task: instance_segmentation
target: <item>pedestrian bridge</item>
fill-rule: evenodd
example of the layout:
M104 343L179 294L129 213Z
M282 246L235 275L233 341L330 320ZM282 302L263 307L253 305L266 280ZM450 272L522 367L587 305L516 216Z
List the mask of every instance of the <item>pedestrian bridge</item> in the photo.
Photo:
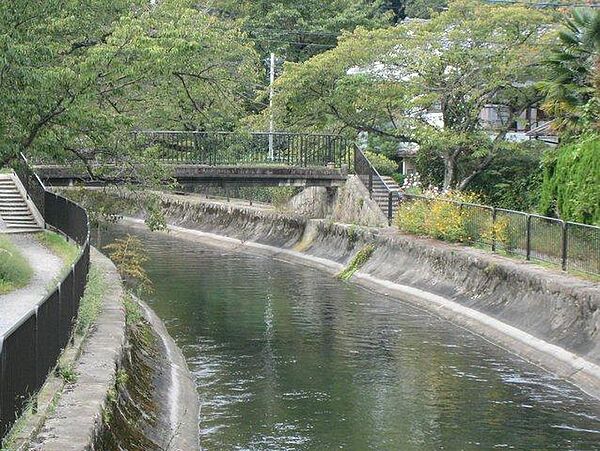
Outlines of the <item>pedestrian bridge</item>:
M278 186L315 186L334 187L342 185L346 180L348 172L354 165L355 151L352 143L343 137L332 135L277 133L197 132L165 131L141 131L134 133L134 145L142 151L150 152L167 170L168 176L180 183L215 184L252 184ZM121 161L117 155L99 157L91 154L87 157L82 154L78 160L40 161L35 165L35 170L42 180L50 185L69 185L73 184L98 185L109 183L136 183L137 174L143 170L143 161L131 162Z

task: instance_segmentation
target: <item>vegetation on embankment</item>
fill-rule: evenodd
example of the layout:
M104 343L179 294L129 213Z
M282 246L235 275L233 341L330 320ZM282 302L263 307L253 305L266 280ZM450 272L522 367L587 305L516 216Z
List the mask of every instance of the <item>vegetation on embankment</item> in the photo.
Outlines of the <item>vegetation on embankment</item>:
M337 275L338 278L342 280L347 280L351 279L354 274L367 262L372 255L375 249L373 244L370 243L363 246L355 255L350 262L346 268Z
M590 224L600 225L600 136L595 136L583 141L557 149L547 154L544 165L545 169L543 183L541 191L540 209L543 213L559 217L564 220Z
M25 286L30 280L33 274L33 270L26 259L19 251L16 246L12 243L8 237L4 236L0 236L0 294L5 294L14 290Z
M85 336L90 328L96 320L102 308L103 297L106 291L107 286L107 282L103 274L96 265L91 265L89 272L85 291L80 303L75 330L76 335Z
M68 241L64 236L54 232L49 231L45 231L36 235L35 235L39 242L63 260L65 267L69 266L75 262L79 254L79 247L75 244Z

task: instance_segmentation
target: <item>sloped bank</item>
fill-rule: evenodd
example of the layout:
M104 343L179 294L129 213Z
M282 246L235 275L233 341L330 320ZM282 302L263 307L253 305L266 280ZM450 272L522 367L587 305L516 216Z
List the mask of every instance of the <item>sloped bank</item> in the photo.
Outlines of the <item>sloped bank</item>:
M182 237L218 242L255 252L274 254L281 258L319 266L334 274L349 265L359 250L369 244L375 247L370 257L354 275L354 281L375 291L396 297L448 319L475 332L574 383L593 396L600 398L600 286L596 284L474 249L403 235L391 229L358 227L321 220L308 220L301 217L253 208L211 202L190 196L163 195L163 201L168 221ZM180 227L203 233L188 233Z
M198 449L198 399L194 383L182 354L160 320L146 305L138 301L128 301L127 316L123 299L128 299L116 268L108 258L93 248L92 263L103 275L101 299L98 315L85 342L81 344L81 355L72 363L72 380L62 388L52 388L57 384L51 380L44 398L48 400L37 414L24 419L23 432L19 434L18 441L8 449L30 449L52 451L108 450L128 449L188 451Z

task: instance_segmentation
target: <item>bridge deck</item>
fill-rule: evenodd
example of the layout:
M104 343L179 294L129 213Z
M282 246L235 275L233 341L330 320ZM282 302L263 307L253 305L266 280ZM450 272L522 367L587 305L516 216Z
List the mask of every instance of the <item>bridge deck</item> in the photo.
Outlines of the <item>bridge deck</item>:
M220 184L226 183L267 185L276 186L318 186L331 187L340 186L347 180L347 171L341 169L324 167L304 167L265 165L249 166L214 166L187 164L166 164L171 171L171 176L179 182L185 183ZM34 169L47 184L61 186L79 183L90 185L101 185L107 182L103 179L94 179L82 168L72 167L61 165L37 165ZM114 175L114 181L123 182L133 182L132 176ZM112 178L108 174L106 178Z

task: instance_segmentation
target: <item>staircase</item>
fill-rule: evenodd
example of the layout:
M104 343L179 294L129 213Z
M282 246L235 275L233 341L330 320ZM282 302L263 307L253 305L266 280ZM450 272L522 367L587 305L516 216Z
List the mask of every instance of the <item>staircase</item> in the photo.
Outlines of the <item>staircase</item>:
M389 190L396 192L400 191L400 187L395 181L392 177L386 176L381 176L381 181L378 177L373 177L373 191L372 196L373 200L377 203L387 217L388 213L388 206ZM395 198L393 198L392 213L395 213L395 209L397 202Z
M0 233L26 233L37 232L43 228L40 218L31 201L27 200L25 191L15 175L11 174L0 174Z

